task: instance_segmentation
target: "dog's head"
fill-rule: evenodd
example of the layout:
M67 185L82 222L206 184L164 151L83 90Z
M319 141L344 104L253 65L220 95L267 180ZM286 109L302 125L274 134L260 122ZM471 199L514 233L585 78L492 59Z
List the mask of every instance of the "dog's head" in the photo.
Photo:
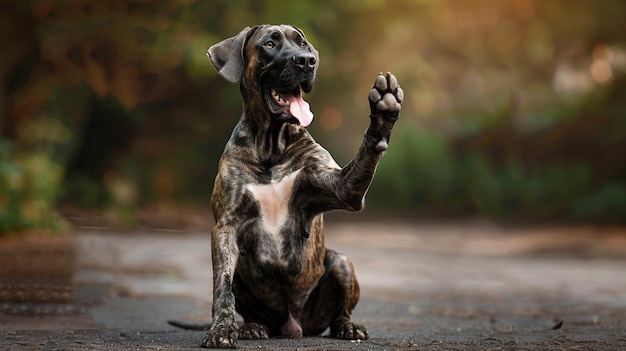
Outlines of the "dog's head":
M231 83L242 82L242 88L255 91L263 101L266 109L276 118L287 120L294 118L303 126L307 126L312 122L313 117L308 104L302 97L302 93L309 93L313 88L319 63L319 54L307 40L302 30L290 25L280 25L276 26L262 25L251 28L247 27L235 36L224 40L210 47L207 54L211 62L216 68L221 76Z

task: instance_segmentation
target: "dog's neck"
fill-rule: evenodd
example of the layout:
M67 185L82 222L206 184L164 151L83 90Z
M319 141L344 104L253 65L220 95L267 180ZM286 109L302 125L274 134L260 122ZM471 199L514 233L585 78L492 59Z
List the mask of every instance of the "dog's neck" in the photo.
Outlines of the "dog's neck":
M283 120L283 121L277 119L269 113L263 117L257 114L252 118L250 114L246 111L247 107L244 103L244 109L241 117L231 136L230 141L235 146L243 146L242 152L247 153L243 156L249 159L254 159L263 164L267 167L271 167L280 162L286 149L292 144L303 138L307 133L306 129L298 125Z
M250 151L255 153L247 156L257 158L261 162L267 164L271 167L280 160L287 147L307 134L306 128L287 120L280 120L273 115L266 106L257 89L251 89L256 92L254 97L246 93L251 90L242 88L243 104L243 109L241 118L231 137L231 141L237 144L252 146Z

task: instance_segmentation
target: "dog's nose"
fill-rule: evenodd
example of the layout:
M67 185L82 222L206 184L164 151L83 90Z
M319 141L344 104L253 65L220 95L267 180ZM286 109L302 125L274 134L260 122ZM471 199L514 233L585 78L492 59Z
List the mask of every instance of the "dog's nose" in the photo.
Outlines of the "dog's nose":
M314 68L316 63L316 59L314 54L309 52L303 52L295 54L292 58L296 66L297 66L301 68L306 71L310 71Z

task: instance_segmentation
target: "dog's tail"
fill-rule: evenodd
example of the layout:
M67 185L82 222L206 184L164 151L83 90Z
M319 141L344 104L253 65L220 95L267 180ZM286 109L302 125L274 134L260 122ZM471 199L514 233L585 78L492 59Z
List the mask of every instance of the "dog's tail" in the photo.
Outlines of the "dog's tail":
M188 330L207 331L209 330L212 324L212 323L201 324L197 323L191 323L173 320L168 320L167 323L175 327L176 327Z

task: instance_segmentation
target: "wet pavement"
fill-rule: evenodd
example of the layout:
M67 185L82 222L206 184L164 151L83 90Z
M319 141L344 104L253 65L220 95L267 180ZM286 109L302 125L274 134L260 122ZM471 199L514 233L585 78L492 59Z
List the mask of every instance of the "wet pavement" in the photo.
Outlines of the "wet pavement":
M481 221L460 221L449 223L423 223L408 221L351 222L335 221L327 224L327 246L345 254L353 261L361 287L361 300L352 318L366 325L370 334L370 340L348 341L319 337L295 340L239 341L240 348L260 350L469 350L482 349L505 350L626 350L626 228L582 226L504 227ZM32 304L0 303L0 350L178 350L197 349L204 333L178 330L166 324L166 319L206 322L210 320L211 296L211 271L210 240L208 232L191 232L172 230L120 231L78 227L75 232L78 257L75 279L77 300L71 304Z

